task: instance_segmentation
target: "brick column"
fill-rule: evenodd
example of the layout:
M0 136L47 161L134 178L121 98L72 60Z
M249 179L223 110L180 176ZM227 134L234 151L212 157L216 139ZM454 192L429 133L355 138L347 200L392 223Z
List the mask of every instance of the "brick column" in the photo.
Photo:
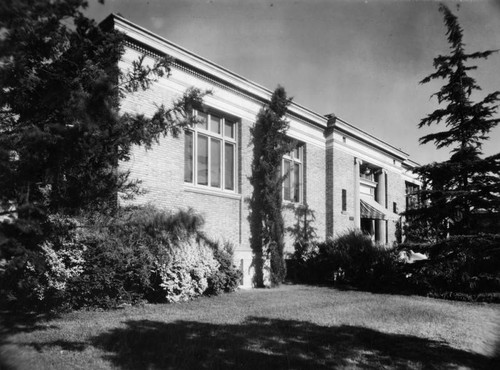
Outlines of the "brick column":
M386 174L385 170L381 170L378 176L378 182L376 192L377 190L377 202L382 205L382 207L386 208L386 184L385 177L386 179ZM377 220L378 241L384 244L386 243L386 226L387 220Z
M336 118L334 114L328 116L327 127L324 132L324 136L326 140L325 160L326 166L325 187L326 193L325 201L326 199L325 209L326 221L325 219L326 227L325 234L326 238L333 238L334 234L334 158L334 142L333 135Z
M355 158L354 161L355 168L354 171L354 224L355 228L359 229L361 228L360 215L360 166L363 162L359 158Z

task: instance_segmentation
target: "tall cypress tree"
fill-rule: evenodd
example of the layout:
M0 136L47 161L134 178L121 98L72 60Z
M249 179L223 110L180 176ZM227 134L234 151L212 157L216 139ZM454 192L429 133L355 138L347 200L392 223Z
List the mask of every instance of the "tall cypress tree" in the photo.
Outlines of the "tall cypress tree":
M481 89L474 78L468 74L478 66L467 64L473 60L488 58L496 49L466 54L463 39L463 30L454 14L444 5L440 5L439 10L443 15L447 29L446 33L451 52L447 55L440 55L434 59L435 72L424 78L420 83L424 84L437 79L446 82L435 95L441 107L421 120L418 128L445 123L445 130L426 135L420 138L421 145L432 141L438 148L451 148L451 157L447 161L425 165L416 170L424 182L421 208L407 212L416 222L423 221L428 223L437 231L437 235L442 237L449 233L454 234L466 234L475 233L478 229L475 221L479 214L489 213L493 217L497 217L500 210L500 153L484 159L482 151L482 143L488 139L488 134L500 121L496 115L499 101L500 91L492 92L478 102L473 101L473 93Z
M287 97L284 87L278 86L272 96L270 103L261 109L254 126L251 130L253 149L252 174L250 179L253 189L250 205L251 246L254 254L253 263L255 273L254 282L257 287L264 287L264 260L270 258L270 272L271 284L275 286L283 282L286 272L284 257L284 223L282 213L282 189L283 177L281 173L281 161L284 154L291 151L295 143L285 136L289 126L285 116L288 107L293 99Z

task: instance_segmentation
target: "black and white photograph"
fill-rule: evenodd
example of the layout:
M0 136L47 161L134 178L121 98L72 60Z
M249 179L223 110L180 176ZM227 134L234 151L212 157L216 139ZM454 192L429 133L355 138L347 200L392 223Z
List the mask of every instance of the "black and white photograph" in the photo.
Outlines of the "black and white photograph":
M0 5L0 370L52 369L497 369L500 359L500 0L1 0Z

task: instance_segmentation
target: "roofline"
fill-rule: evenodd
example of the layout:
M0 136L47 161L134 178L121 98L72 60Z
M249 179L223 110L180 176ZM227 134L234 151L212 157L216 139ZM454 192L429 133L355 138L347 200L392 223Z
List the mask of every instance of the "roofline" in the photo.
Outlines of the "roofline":
M402 163L412 169L417 167L421 167L421 164L417 162L410 159L408 159Z
M161 50L162 46L170 51L174 51L176 55L171 55L176 60L181 62L185 65L204 73L217 80L221 80L240 91L249 95L263 102L268 102L274 92L250 80L180 46L142 27L119 15L113 13L100 23L105 27L112 27L122 32L132 41L142 44L159 52L170 55L166 50ZM323 116L302 105L292 101L289 109L289 113L325 129L327 124L327 119ZM152 41L157 44L152 46L152 43L147 41Z
M264 103L269 102L273 93L272 91L195 53L184 48L146 29L115 13L112 13L101 22L101 26L116 29L125 34L130 41L157 52L170 55L179 63L197 72L202 73L215 80L223 83L251 97ZM400 159L405 162L409 161L409 154L398 148L332 114L328 115L322 115L293 101L288 109L290 114L325 129L329 126L329 122L334 118L334 127L341 130L371 146L382 150Z
M326 117L333 120L333 127L338 129L372 146L374 146L402 160L403 161L407 161L409 157L409 154L398 148L397 148L383 140L367 132L332 114L326 115Z

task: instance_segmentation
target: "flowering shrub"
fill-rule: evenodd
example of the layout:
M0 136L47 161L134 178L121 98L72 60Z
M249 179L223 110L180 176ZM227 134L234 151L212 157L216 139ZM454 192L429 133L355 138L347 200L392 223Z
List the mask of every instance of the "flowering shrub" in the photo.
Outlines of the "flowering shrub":
M193 298L202 295L208 287L208 279L218 271L219 265L218 261L215 259L213 251L207 244L193 238L189 239L171 247L169 259L165 262L158 261L157 266L160 281L159 286L164 300L168 302L174 302L185 301Z
M0 292L6 299L2 303L19 308L40 309L49 309L63 305L67 297L67 291L68 283L83 271L83 254L86 247L78 238L78 228L79 224L76 219L57 214L39 218L29 220L23 219L1 223L0 231L5 239L0 252L3 267L0 271Z
M65 292L68 282L69 281L77 277L83 272L83 266L84 262L83 255L86 247L75 243L70 243L63 245L63 248L55 249L53 243L49 241L45 241L41 246L41 250L45 260L46 266L46 270L44 274L47 284L45 288L49 290L53 290L61 292Z
M83 255L86 249L86 245L82 243L79 233L79 222L74 218L68 217L58 214L48 216L48 222L50 229L50 237L41 244L40 248L46 264L46 270L44 274L47 284L46 288L61 292L65 292L68 282L80 275L83 271L84 260Z
M82 215L77 218L55 214L24 225L23 221L0 224L0 235L6 239L0 246L0 292L5 299L1 302L11 307L35 309L95 307L110 308L123 303L135 303L145 299L158 302L174 302L186 300L205 294L210 295L234 290L240 281L241 275L233 265L231 248L221 248L200 232L204 220L192 210L170 213L147 206L119 209L115 215L93 214Z

